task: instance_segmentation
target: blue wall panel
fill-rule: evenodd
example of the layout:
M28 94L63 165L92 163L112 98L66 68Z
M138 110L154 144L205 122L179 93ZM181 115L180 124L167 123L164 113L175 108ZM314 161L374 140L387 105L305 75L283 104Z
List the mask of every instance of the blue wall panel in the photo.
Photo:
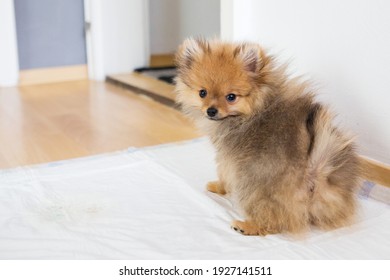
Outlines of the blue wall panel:
M15 8L18 48L20 70L26 69L67 66L71 65L86 64L86 51L84 31L84 13L83 0L15 0Z

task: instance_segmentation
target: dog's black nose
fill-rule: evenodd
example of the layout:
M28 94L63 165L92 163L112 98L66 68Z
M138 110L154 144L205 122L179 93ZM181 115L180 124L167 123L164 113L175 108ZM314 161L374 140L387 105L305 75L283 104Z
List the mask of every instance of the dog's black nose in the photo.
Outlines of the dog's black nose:
M218 110L216 108L212 107L211 107L207 109L207 115L210 117L214 117L218 112Z

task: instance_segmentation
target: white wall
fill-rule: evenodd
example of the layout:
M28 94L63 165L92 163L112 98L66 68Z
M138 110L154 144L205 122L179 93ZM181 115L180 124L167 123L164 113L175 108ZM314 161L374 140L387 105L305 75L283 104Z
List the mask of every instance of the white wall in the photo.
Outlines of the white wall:
M181 41L190 36L195 36L200 35L206 37L220 36L220 0L181 0L180 11L180 29Z
M136 67L143 67L149 64L149 38L148 15L148 1L142 0L85 0L85 14L86 20L91 22L91 28L87 35L87 41L89 72L90 78L98 80L103 80L106 75L133 71Z
M135 67L147 66L149 59L149 37L147 17L147 1L141 0L105 0L103 3L103 29L104 43L105 65L106 73L110 74L114 73L127 72L134 70Z
M0 86L13 86L17 85L18 81L18 76L19 70L18 63L17 46L15 21L13 0L1 0L0 3Z
M233 20L234 24L233 29L228 35L232 39L238 40L247 39L257 41L280 55L285 59L292 59L295 73L306 73L318 83L321 94L320 98L332 106L338 114L338 122L357 135L357 139L361 153L374 159L390 164L390 1L384 0L330 0L324 1L302 0L275 0L271 1L263 0L230 0L241 7L242 11L235 10Z
M172 53L176 50L178 45L187 37L201 35L205 37L219 36L220 32L220 0L150 0L149 6L150 16L150 49L152 54L157 54Z
M180 29L180 19L179 15L180 5L180 0L150 0L149 5L149 11L150 45L150 50L152 54L158 54L173 53L177 46L181 38Z

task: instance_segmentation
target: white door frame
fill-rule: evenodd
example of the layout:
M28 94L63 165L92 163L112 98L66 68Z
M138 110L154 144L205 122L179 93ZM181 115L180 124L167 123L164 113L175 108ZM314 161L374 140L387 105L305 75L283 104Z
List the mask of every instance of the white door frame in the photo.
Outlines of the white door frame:
M13 0L0 0L0 67L0 87L12 86L16 86L18 84L19 76L19 68L17 47L16 28L14 10L14 4Z
M149 0L84 0L84 5L86 28L86 43L87 55L89 78L95 80L104 80L107 74L113 74L112 72L131 72L135 67L146 66L150 58L149 33ZM109 28L117 28L120 23L122 37L118 36L109 36L108 32L118 32ZM119 57L125 61L118 61L118 53L110 53L109 49L112 50L114 45L119 46L115 51L119 52ZM140 23L140 32L134 32L130 27ZM135 13L139 16L137 21L132 19L131 13ZM133 57L128 56L133 52ZM109 12L106 11L109 7Z
M252 24L253 20L251 11L252 11L255 0L221 0L220 5L220 18L221 38L225 40L232 41L251 40L256 37L252 33ZM243 14L246 17L242 17Z
M228 41L233 39L234 35L233 33L234 21L233 23L234 17L234 0L220 0L220 35L221 39L226 40Z
M102 80L105 78L104 65L103 39L102 28L102 8L101 1L91 0L84 0L84 10L85 22L87 62L88 66L88 74L90 79L97 80ZM91 27L93 23L93 29Z

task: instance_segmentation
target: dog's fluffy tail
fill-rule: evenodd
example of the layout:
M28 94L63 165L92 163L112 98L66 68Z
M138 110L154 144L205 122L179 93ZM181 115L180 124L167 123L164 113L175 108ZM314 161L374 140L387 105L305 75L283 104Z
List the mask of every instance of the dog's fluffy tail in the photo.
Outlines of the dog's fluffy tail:
M349 223L355 211L355 192L359 184L360 178L360 172L359 161L352 138L344 134L332 125L332 121L333 117L325 107L315 104L310 112L307 121L307 127L311 138L311 142L309 150L309 166L308 175L312 196L310 211L311 222L316 225L323 228L335 228Z
M324 107L316 104L313 107L308 116L307 125L311 139L310 148L310 167L316 173L320 172L324 176L329 179L339 170L344 168L348 168L349 176L358 175L359 170L358 165L358 159L355 150L355 146L353 142L353 138L344 134L332 125L332 121L333 117L329 111Z

